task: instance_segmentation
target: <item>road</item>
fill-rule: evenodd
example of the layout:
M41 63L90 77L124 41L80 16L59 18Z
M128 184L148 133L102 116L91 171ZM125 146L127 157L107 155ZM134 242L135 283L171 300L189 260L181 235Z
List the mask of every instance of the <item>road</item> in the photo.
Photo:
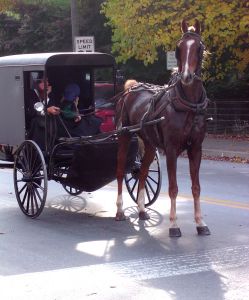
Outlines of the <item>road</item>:
M170 299L174 300L217 299L249 299L249 177L249 164L241 164L203 160L201 168L202 198L203 216L211 231L211 236L199 237L196 233L195 225L193 221L193 206L188 171L187 159L181 158L178 164L179 195L177 204L178 220L182 233L182 238L170 239L168 235L168 227L169 199L167 195L167 182L165 174L165 164L163 160L163 186L159 199L148 211L151 219L144 222L138 220L135 206L126 193L124 203L126 215L130 218L125 222L115 222L113 218L115 214L116 186L115 182L93 193L85 193L76 197L68 196L60 185L54 182L49 182L49 190L47 204L39 219L29 219L22 214L15 199L12 181L12 171L5 169L0 171L0 282L1 300L56 299L102 299Z

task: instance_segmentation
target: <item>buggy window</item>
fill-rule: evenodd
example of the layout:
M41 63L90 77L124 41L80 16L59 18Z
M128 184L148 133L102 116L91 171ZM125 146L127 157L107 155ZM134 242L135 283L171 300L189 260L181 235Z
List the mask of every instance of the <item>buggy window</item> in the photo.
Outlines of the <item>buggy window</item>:
M94 87L94 93L95 105L96 107L100 106L104 104L111 98L114 96L114 83L113 72L113 68L95 68L94 71L94 76L95 80Z

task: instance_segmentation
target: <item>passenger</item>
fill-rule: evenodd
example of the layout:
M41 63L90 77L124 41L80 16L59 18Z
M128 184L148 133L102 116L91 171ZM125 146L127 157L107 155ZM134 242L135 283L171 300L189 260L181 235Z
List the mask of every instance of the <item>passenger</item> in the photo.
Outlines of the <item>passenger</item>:
M60 109L63 120L69 132L73 137L84 136L94 135L100 133L100 127L102 119L95 116L91 114L87 115L79 115L78 105L80 93L80 88L76 83L71 83L66 86L61 103ZM61 136L65 136L65 129L60 126L60 130L59 135Z

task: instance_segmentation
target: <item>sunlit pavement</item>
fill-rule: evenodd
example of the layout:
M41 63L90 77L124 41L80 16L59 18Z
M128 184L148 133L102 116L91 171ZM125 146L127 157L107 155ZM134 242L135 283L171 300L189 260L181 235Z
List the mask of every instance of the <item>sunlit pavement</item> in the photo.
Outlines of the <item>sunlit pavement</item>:
M248 282L249 274L249 203L246 199L243 188L237 191L238 197L234 198L232 193L222 194L223 197L214 197L211 188L208 194L205 190L202 202L203 215L211 231L211 236L201 237L197 236L193 216L193 205L190 193L183 191L180 195L177 203L178 223L182 232L182 238L170 239L168 235L168 226L169 200L164 186L157 202L148 211L151 219L144 222L138 221L136 208L126 192L124 201L125 213L128 219L124 222L115 222L113 218L115 214L116 184L112 183L104 188L93 193L85 193L76 197L67 195L60 185L50 181L47 205L40 217L35 220L26 218L21 212L16 202L12 184L12 172L7 170L0 170L0 283L1 299L147 299L238 299L247 299L249 292ZM247 168L239 171L247 177Z

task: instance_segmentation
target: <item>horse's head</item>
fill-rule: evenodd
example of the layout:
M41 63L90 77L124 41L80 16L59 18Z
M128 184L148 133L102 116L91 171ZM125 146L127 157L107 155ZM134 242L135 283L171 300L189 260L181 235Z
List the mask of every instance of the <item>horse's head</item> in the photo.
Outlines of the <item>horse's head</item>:
M181 39L178 41L176 49L176 57L178 64L178 70L181 75L181 81L183 85L188 85L192 84L195 77L200 75L201 64L203 56L204 46L201 40L200 31L200 24L198 20L195 21L195 25L189 28L187 22L183 19L181 26L183 34Z

